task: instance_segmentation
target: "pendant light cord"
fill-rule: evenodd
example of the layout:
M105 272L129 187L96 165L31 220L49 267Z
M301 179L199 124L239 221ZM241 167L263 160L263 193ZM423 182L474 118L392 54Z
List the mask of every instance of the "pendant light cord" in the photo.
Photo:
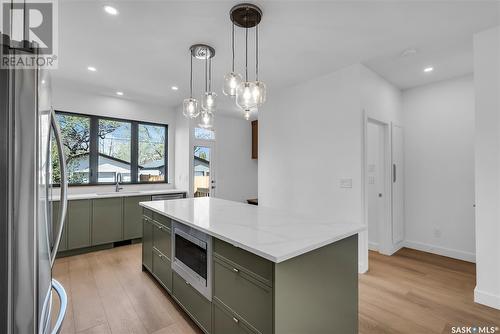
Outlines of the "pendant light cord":
M193 58L190 50L190 98L192 98L193 90Z
M245 72L246 70L245 77L245 81L248 81L248 27L246 27L245 33L246 37L245 46Z
M210 92L212 91L211 88L211 82L212 66L212 60L210 57L209 63L208 78L209 76L208 83L208 88Z
M235 55L234 38L234 21L232 24L232 71L234 74L235 64Z
M259 43L258 36L258 25L256 25L256 81L259 81L259 53L258 49Z
M209 51L210 50L206 49L205 60L205 92L209 91L208 90L208 83L207 85L208 80L207 78L208 64L209 54L208 56Z

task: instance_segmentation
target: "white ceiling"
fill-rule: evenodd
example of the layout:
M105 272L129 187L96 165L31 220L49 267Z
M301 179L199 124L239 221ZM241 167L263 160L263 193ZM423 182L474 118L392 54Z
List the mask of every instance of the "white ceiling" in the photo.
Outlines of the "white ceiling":
M499 24L500 1L449 1L256 1L264 13L260 29L260 51L261 79L267 83L269 94L279 89L361 61L397 86L404 89L472 72L472 34ZM170 106L178 106L189 93L189 62L188 49L191 44L203 42L216 48L213 77L215 90L220 96L221 109L231 109L234 105L228 97L222 97L221 84L224 73L230 69L230 37L231 27L228 12L236 1L138 1L60 1L59 6L59 68L54 74L55 79L64 79L91 86L105 94L114 94L116 90L125 91L125 98L145 100ZM236 29L237 68L242 72L244 34L242 29ZM201 93L203 78L203 62L197 62L195 69L196 91ZM106 14L101 7L105 4L111 4L119 10L119 15L115 17ZM414 47L419 53L410 57L400 57L401 51ZM428 65L434 66L435 72L424 74L421 70ZM89 64L99 70L93 74L86 69ZM171 91L172 84L180 87L178 91ZM252 50L250 58L252 65L254 60ZM253 31L250 36L253 45Z

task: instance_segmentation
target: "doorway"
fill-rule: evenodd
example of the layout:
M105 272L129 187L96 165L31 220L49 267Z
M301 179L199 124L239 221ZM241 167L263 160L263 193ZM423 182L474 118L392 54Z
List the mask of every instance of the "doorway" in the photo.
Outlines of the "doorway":
M214 152L213 143L205 143L201 144L195 144L193 147L193 191L194 197L214 197L215 193L215 180L213 171L214 169L214 162L213 164Z
M368 245L370 250L380 251L384 228L387 224L388 215L387 208L387 200L388 194L386 190L387 160L386 140L387 130L387 125L377 121L369 119L367 123L367 127L366 131L367 137L366 168L366 176L367 208L368 238Z
M368 249L387 255L391 255L401 248L404 240L404 192L403 183L404 179L403 156L403 127L391 123L387 123L367 117L365 131L365 212L368 234Z

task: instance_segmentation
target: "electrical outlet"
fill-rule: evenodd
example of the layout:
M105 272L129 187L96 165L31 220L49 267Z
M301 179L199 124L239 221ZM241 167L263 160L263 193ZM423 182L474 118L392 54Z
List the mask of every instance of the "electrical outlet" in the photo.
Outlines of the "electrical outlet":
M442 234L440 227L435 227L434 230L434 237L439 238L443 235Z
M340 181L340 188L352 188L352 178L342 178Z

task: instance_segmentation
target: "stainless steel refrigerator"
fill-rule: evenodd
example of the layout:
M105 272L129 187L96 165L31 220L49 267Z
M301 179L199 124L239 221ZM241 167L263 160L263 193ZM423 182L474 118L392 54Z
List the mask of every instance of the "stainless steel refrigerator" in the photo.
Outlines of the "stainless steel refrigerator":
M48 71L40 69L0 69L0 266L0 333L39 334L56 333L60 331L66 310L67 298L64 289L52 276L52 269L62 233L67 204L66 195L67 187L65 162L59 128L52 108L50 79ZM61 194L59 220L52 227L51 182L51 137L55 138L55 145L58 151L58 161L61 174L60 190ZM1 35L0 47L3 55L30 54L36 53L36 49L29 44L10 41L7 35ZM60 308L53 307L53 298L60 298Z

